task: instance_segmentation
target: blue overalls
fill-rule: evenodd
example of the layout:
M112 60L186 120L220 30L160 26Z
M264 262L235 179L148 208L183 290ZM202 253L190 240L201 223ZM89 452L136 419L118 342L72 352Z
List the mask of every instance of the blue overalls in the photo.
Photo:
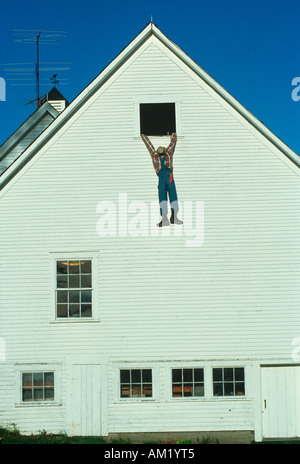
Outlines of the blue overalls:
M168 207L167 206L167 192L169 195L169 200L171 205L171 209L176 213L178 212L178 201L175 183L171 169L165 166L165 155L160 155L161 164L161 168L158 175L159 179L158 187L158 191L160 207L160 212L162 216L167 214Z

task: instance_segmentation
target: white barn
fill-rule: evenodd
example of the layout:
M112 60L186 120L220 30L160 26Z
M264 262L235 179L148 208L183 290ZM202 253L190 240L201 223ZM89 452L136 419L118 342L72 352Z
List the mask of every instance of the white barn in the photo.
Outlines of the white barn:
M300 409L299 218L300 200L299 157L229 94L151 22L0 175L0 326L1 348L0 377L0 426L14 424L23 433L64 431L71 435L91 435L112 436L118 434L165 432L188 434L202 432L250 432L256 439L300 436ZM141 139L141 124L151 125L147 103L158 112L166 107L166 118L178 135L174 158L174 171L183 225L157 229L159 214L156 175L149 155ZM155 146L168 144L169 137L154 130L151 139Z

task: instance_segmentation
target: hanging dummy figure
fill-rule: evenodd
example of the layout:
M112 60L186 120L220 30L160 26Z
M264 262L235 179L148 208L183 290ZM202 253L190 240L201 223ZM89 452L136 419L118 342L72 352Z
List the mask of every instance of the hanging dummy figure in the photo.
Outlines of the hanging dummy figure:
M169 226L170 224L182 224L183 222L177 218L178 208L178 201L175 183L173 175L173 156L177 139L176 133L172 133L171 140L169 145L167 148L163 147L158 147L156 151L148 137L142 134L141 136L151 156L154 168L159 180L158 183L158 192L160 208L160 213L162 217L161 221L157 225L158 227ZM168 193L171 207L171 217L169 222L167 215L168 208L167 203L167 195Z

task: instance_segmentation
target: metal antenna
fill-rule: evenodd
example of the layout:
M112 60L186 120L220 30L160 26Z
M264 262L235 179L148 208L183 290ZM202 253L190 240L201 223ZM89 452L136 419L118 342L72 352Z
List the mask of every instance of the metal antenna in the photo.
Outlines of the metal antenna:
M37 47L37 53L36 72L36 91L37 105L39 108L40 104L40 99L39 80L39 40L41 36L41 32L40 31L37 35L36 43Z
M60 39L65 38L67 32L63 31L52 31L30 30L13 30L14 43L23 44L36 44L36 63L13 63L2 65L10 67L3 69L9 76L19 76L19 78L14 78L8 77L7 81L11 85L34 85L34 82L29 82L35 80L36 94L36 101L38 108L41 104L40 87L42 85L48 85L45 83L40 82L42 81L47 81L49 85L49 79L41 79L41 72L58 71L66 71L71 69L67 66L57 66L60 65L70 64L72 63L60 62L40 62L40 44L54 45L58 45ZM55 80L54 84L66 84L66 82L59 82L68 80L66 79ZM34 71L32 67L22 67L25 65L32 65L35 65ZM40 67L41 64L46 65L51 65L53 66ZM33 71L35 74L35 78L31 77ZM23 79L22 75L29 78Z
M58 40L66 37L65 36L66 32L62 31L49 31L29 30L13 30L13 34L15 38L14 41L16 43L26 43L33 44L36 40L36 36L40 33L41 43L48 44L58 44Z

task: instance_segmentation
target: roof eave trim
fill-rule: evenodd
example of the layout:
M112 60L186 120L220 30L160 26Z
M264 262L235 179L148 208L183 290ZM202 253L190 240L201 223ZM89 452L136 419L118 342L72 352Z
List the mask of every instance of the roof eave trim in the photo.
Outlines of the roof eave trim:
M44 117L45 113L49 113L54 119L60 114L50 103L46 102L28 118L0 147L0 162L6 157L8 153L30 130L34 126L40 121L42 117Z

